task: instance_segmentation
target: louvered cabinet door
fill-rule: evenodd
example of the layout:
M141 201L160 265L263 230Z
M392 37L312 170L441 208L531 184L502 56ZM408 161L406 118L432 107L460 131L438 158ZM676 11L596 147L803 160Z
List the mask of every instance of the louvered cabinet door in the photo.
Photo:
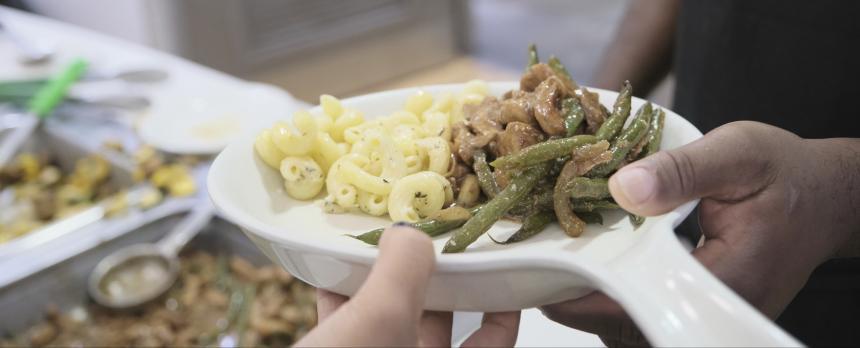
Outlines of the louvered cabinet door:
M204 64L248 78L281 85L300 98L313 101L320 93L345 95L418 69L440 63L456 55L459 43L464 40L465 25L464 2L453 0L434 1L410 0L188 0L172 3L176 8L172 21L179 28L177 47L182 55Z

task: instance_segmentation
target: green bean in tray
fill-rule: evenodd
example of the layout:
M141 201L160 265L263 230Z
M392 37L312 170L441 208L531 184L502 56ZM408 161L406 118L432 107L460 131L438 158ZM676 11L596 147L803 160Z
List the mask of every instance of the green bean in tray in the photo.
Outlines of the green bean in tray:
M566 234L572 237L580 236L588 224L603 224L601 211L621 209L612 199L607 186L609 176L626 164L658 152L665 121L665 112L647 102L631 117L633 86L625 80L611 110L600 104L596 94L578 85L558 58L551 56L547 63L541 63L535 45L529 45L526 70L520 81L520 89L508 92L500 98L487 97L480 104L463 106L464 120L452 125L451 151L459 169L450 171L449 180L456 185L465 175L475 175L485 203L471 207L451 206L412 225L433 237L452 232L443 249L444 254L462 252L500 219L507 218L522 222L521 228L503 240L489 237L500 244L516 243L537 235L553 222L558 222ZM376 246L383 231L381 228L351 237ZM633 225L637 227L645 221L644 217L628 214Z

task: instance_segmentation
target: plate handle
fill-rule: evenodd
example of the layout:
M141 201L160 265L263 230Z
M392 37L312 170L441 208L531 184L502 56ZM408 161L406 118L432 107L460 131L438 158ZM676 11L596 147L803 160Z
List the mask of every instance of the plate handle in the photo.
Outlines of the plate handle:
M571 265L580 272L586 271L596 287L618 302L631 317L652 345L657 346L778 346L783 347L803 345L775 324L710 273L684 249L674 234L670 219L661 219L648 229L637 244L627 250L625 254L603 266L582 267L582 260L577 260L575 255L569 255Z

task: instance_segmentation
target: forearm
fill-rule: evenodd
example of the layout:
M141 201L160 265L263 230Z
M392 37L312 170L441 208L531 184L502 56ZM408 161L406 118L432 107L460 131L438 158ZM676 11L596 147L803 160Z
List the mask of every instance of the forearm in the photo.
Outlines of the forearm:
M860 139L837 138L835 139L820 139L806 140L818 158L818 162L812 165L817 165L821 173L820 191L825 205L819 207L822 211L822 216L831 221L822 221L822 226L829 226L830 231L815 231L821 233L829 233L836 243L835 257L860 257Z
M624 80L630 80L635 89L637 96L647 95L670 70L673 41L679 7L679 0L635 0L630 3L612 42L605 52L593 80L594 87L617 90Z

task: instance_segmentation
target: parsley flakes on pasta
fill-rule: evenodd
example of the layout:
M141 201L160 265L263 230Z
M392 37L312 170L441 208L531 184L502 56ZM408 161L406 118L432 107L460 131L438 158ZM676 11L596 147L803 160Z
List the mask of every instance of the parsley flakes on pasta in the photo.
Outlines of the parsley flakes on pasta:
M421 90L407 98L401 110L366 121L362 111L344 107L338 99L327 94L320 97L321 113L315 116L304 110L296 113L291 122L278 122L258 135L255 144L255 152L264 163L280 172L284 180L285 192L294 199L309 200L322 196L323 208L328 214L358 210L374 216L389 215L393 220L415 222L437 213L455 200L456 180L451 178L457 175L456 161L452 156L452 124L463 120L462 107L466 104L478 104L488 95L488 86L484 81L470 81L459 94L446 93L435 96Z

